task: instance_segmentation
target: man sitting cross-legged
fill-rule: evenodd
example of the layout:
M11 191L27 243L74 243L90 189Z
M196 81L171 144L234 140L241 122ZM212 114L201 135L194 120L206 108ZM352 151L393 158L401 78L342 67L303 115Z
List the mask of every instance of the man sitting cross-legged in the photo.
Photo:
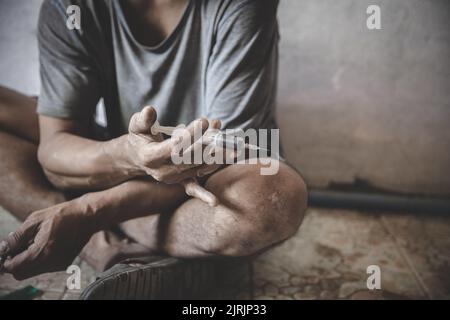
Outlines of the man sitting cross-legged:
M4 88L0 92L0 204L25 223L8 237L3 245L9 257L3 268L19 279L66 268L79 253L98 269L104 269L125 258L154 254L185 258L250 256L289 237L299 228L306 205L306 187L299 174L282 161L275 175L261 175L261 164L201 165L175 164L170 162L175 140L152 135L150 129L157 117L162 124L190 123L186 131L188 135L213 128L257 128L276 128L273 114L276 83L277 49L276 1L194 1L178 0L156 1L44 1L39 24L39 41L41 68L41 92L38 101ZM109 139L100 140L92 123L94 108L100 98L105 100ZM82 31L66 29L64 10L69 4L78 4L84 16ZM105 230L117 229L123 238L115 240ZM158 109L141 107L151 103Z

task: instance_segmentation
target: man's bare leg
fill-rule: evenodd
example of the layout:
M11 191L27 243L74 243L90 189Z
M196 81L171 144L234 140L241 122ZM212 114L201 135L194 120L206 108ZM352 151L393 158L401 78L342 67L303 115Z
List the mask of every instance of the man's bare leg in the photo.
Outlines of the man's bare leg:
M178 257L231 256L244 256L253 254L287 238L296 232L302 220L307 202L306 186L298 173L284 163L280 163L280 171L274 176L261 176L260 171L260 165L238 164L229 166L211 176L206 183L207 189L219 197L220 203L217 207L211 207L197 199L190 199L182 204L172 215L151 216L127 221L121 224L122 230L131 238L155 251L160 251L167 254Z
M216 255L241 256L257 252L292 235L298 229L306 203L306 189L302 179L296 172L284 164L280 164L279 174L272 176L261 176L259 165L233 165L213 175L206 183L207 188L219 197L220 204L213 208L197 199L191 199L185 202L172 215L155 215L144 219L147 223L132 221L123 224L124 231L132 238L154 251L162 251L171 255L182 257L194 257ZM2 162L0 172L1 204L19 218L24 219L32 211L53 205L65 200L64 195L53 188L46 180L36 159L37 137L28 131L19 123L11 123L22 119L28 122L28 128L35 128L30 131L36 133L36 126L31 119L37 122L32 98L27 101L24 97L2 88L3 101L9 102L1 104L0 119L1 137L1 157L7 161ZM138 224L147 228L139 230L130 226Z

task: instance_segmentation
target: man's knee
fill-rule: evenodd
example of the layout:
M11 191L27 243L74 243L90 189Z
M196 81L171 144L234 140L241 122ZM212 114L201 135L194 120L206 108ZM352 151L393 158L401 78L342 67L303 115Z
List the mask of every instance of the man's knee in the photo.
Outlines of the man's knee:
M223 170L216 181L211 181L208 186L212 189L223 189L216 194L222 194L221 205L218 209L217 220L218 227L222 232L222 236L217 238L214 250L216 254L230 256L244 256L256 253L295 234L302 221L307 202L307 195L306 186L303 180L297 172L283 163L280 163L279 172L274 175L260 175L260 165L234 165Z

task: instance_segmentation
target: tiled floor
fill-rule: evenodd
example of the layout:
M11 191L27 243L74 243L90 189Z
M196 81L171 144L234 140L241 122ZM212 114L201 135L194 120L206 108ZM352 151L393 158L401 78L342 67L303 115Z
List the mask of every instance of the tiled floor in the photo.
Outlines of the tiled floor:
M366 270L369 265L378 265L381 270L381 284L385 298L389 297L450 299L450 215L413 215L393 213L376 213L310 208L298 233L292 238L255 259L251 263L231 261L222 265L219 289L210 296L214 298L295 299L346 299L366 288L367 275ZM0 296L30 284L45 292L39 299L77 299L80 292L66 289L66 282L69 275L63 272L39 276L22 282L16 281L7 275L0 276ZM0 237L4 236L19 224L3 210L0 214ZM75 263L80 265L82 270L82 289L95 278L93 270L78 258ZM378 293L374 298L382 296Z

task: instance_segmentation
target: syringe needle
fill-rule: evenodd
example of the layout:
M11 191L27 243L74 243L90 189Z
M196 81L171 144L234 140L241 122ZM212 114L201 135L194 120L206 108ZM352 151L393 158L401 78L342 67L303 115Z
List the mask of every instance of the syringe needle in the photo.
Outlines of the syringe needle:
M260 150L271 151L268 149L264 148L254 145L246 143L245 146L247 149L252 150L256 150L256 151Z

